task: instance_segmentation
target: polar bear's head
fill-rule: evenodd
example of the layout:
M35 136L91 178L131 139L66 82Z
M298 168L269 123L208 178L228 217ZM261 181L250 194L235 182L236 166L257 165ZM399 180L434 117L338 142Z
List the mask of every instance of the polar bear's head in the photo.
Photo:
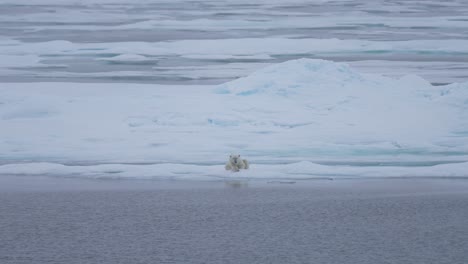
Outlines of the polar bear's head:
M240 155L237 155L231 154L229 160L230 158L230 162L233 164L239 164L241 161Z

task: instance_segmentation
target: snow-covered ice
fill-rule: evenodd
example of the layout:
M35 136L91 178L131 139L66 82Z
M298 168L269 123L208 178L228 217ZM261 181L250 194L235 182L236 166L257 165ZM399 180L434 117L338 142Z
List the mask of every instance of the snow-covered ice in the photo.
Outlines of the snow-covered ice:
M392 78L376 74L365 74L345 64L323 60L299 59L264 67L245 77L219 85L189 86L174 85L51 83L3 83L0 87L0 158L2 162L0 174L43 174L61 176L210 179L226 177L249 178L289 178L302 179L318 177L357 177L466 176L468 156L468 83L434 86L424 79L414 75ZM223 165L230 152L240 153L252 162L251 170L233 174L224 171Z
M0 41L0 76L15 76L20 79L27 77L64 79L72 77L112 80L116 79L121 80L122 76L141 76L149 79L157 77L156 82L167 79L177 80L177 78L193 80L213 79L219 81L243 76L265 65L284 60L284 58L308 57L347 58L361 58L361 60L349 62L365 72L373 72L377 66L381 72L391 76L401 76L403 71L414 71L429 78L431 82L442 83L452 82L465 78L468 67L464 61L453 60L457 57L462 58L468 54L468 39L428 40L378 41L348 39L282 38L237 38L235 39L183 40L165 42L127 42L77 43L60 40L30 43L11 40ZM398 62L365 59L369 56L379 58L384 55L403 60ZM425 60L415 62L411 61L421 55L428 55L434 57L435 65L430 64ZM132 68L124 69L129 74L122 74L122 68L115 68L116 64L127 65ZM187 75L186 67L191 68L194 73ZM174 59L177 63L164 64ZM73 65L78 63L79 68Z
M468 77L468 45L466 35L468 28L468 3L462 0L442 1L329 0L313 1L297 0L253 1L146 0L140 1L106 0L2 0L0 4L0 82L112 82L174 84L220 84L249 74L263 66L300 58L326 59L346 62L363 72L375 72L389 76L401 77L406 72L417 74L434 84L442 84L467 81Z

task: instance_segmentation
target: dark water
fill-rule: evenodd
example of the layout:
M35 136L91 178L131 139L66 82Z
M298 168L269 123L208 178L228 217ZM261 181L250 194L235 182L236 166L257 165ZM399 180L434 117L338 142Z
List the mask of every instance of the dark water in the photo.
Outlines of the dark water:
M218 183L175 185L168 183L163 186L157 182L109 182L89 181L84 187L76 186L74 181L63 185L64 180L57 179L39 187L32 187L21 180L0 189L0 264L25 263L341 263L411 263L468 264L468 191L466 181L447 181L401 180L312 182L308 184L286 184Z

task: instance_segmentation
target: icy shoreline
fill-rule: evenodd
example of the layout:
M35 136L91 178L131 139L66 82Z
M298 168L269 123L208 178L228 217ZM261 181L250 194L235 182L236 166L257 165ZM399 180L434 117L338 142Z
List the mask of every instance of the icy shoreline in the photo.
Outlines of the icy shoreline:
M65 165L53 163L29 163L0 165L0 175L29 176L69 177L103 179L147 179L170 180L199 180L206 181L229 180L304 180L323 179L327 180L365 178L369 179L380 178L459 178L468 179L468 162L430 166L408 167L384 166L369 166L365 167L351 166L330 166L320 165L309 162L300 162L289 164L274 165L254 164L250 169L235 173L225 170L223 165L158 164L148 165L109 164L82 166Z

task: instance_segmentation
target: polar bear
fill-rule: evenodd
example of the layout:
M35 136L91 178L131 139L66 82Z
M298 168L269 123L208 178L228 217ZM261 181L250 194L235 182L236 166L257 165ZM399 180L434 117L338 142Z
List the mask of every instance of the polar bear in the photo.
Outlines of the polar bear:
M226 170L230 170L234 172L238 172L241 169L247 169L249 168L249 164L247 160L246 159L242 159L241 160L240 155L235 155L231 154L229 157L229 161L226 163L225 168Z

